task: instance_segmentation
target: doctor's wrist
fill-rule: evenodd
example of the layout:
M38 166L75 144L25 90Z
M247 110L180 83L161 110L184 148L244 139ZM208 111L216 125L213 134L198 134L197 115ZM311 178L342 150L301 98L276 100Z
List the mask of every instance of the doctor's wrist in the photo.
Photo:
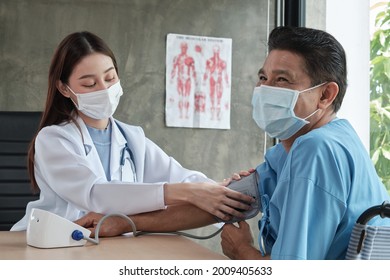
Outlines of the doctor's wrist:
M191 193L190 188L192 184L190 183L165 183L163 187L164 187L164 197L165 205L170 205L180 203L186 203L191 202L191 198L190 197Z

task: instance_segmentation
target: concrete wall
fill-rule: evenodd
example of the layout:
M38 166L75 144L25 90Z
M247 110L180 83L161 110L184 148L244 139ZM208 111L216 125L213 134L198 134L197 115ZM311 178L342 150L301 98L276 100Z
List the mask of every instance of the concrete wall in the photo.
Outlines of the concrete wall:
M0 0L0 111L43 111L46 96L48 69L55 48L64 37L72 32L86 30L96 33L110 45L116 55L119 65L119 73L125 93L115 115L117 119L143 127L147 136L154 141L186 167L192 169L200 170L213 179L220 180L237 171L254 167L263 160L264 133L258 129L251 117L251 100L253 88L257 79L257 71L262 64L266 53L265 44L269 28L267 16L270 12L270 22L273 23L274 1L260 0L114 0ZM168 33L231 38L233 43L232 65L231 130L169 128L165 126L165 41ZM219 250L219 241L214 238L210 243L209 247ZM255 230L256 218L253 222Z

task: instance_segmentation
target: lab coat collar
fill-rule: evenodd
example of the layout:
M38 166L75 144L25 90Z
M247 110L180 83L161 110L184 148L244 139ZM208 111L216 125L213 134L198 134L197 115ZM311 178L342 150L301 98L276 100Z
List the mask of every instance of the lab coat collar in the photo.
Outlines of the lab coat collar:
M96 163L97 164L92 165L92 169L95 174L104 178L106 177L105 174L103 166L101 163L98 153L95 147L86 125L82 119L81 117L74 113L73 117L76 123L70 123L73 128L80 137L80 143L81 141L85 151L85 155L89 157L89 161ZM77 124L78 126L80 128L77 128Z
M126 145L127 141L124 135L123 135L118 127L116 120L112 117L110 117L110 121L112 129L111 141L110 162L110 171L111 177L116 174L120 167L120 157L123 149ZM80 116L74 116L81 130L83 140L83 144L87 155L91 150L101 162L94 145L92 138L91 138L86 125ZM104 175L104 170L102 164L100 164L102 170Z
M75 114L73 116L77 123L80 128L81 132L80 138L81 136L86 154L87 156L93 149L94 145L89 133L86 125L83 120L79 115ZM76 126L76 130L80 133L80 131L79 131Z
M118 127L114 118L110 116L110 121L112 129L111 145L117 147L123 147L126 143L127 142L125 138L120 131ZM92 139L89 134L87 127L85 123L80 116L76 115L74 115L74 117L81 130L82 135L80 135L83 139L83 143L85 147L85 149L90 151L92 148L94 144ZM113 151L111 148L111 152Z
M112 129L111 142L111 148L110 169L111 179L116 176L117 172L120 168L121 156L124 151L125 146L127 142L126 138L125 137L121 132L114 118L112 116L110 119ZM116 178L114 179L118 179L120 178Z
M113 117L110 117L110 120L112 128L112 145L115 145L120 147L124 146L127 142L127 141L125 137L121 132L116 121Z

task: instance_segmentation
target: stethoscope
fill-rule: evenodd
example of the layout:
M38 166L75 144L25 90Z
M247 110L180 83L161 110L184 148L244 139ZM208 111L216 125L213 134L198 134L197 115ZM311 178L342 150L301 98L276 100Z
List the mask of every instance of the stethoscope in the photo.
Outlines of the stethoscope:
M123 179L123 170L126 160L126 156L125 158L126 152L126 151L128 152L130 156L130 161L129 159L131 166L131 170L132 168L134 182L138 181L137 180L135 169L134 158L133 154L131 150L126 143L124 148L122 150L120 162L121 176L121 182Z

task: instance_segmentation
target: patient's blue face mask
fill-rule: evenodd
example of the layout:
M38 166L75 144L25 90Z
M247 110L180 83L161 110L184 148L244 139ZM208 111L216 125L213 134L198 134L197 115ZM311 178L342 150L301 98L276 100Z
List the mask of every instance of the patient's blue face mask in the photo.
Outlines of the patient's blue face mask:
M304 126L310 122L306 120L320 110L318 109L305 118L300 118L295 115L294 109L300 93L314 89L325 84L325 83L320 84L302 91L284 88L263 85L255 88L253 94L252 102L253 110L253 118L258 126L265 131L271 137L283 140L288 139L300 130Z

